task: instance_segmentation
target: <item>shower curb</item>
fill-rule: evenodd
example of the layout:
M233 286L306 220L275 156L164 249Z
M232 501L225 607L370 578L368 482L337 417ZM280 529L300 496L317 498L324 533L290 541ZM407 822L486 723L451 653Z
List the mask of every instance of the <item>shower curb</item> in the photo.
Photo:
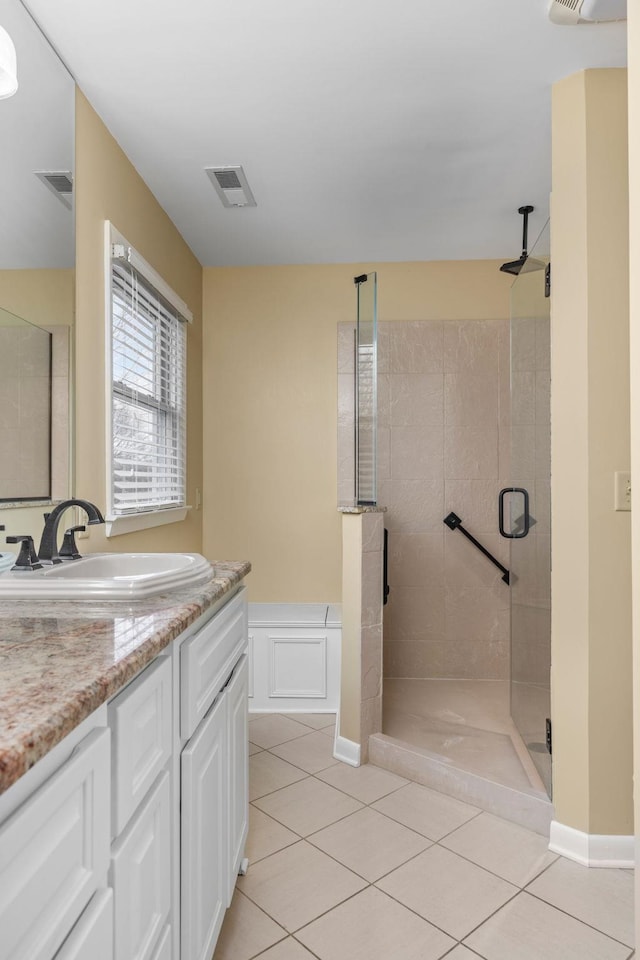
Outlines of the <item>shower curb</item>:
M538 792L524 792L503 785L443 762L427 752L381 733L376 733L369 737L369 762L392 772L517 824L548 838L554 814L553 805L546 796Z

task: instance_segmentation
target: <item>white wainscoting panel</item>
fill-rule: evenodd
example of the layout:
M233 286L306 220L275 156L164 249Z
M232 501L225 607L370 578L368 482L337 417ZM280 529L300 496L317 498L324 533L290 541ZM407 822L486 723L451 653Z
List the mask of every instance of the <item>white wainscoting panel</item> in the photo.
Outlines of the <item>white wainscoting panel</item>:
M250 712L336 712L339 704L341 645L340 609L338 605L318 604L249 604Z
M327 689L327 638L326 634L314 636L269 636L270 683L268 695L272 698L319 698L326 699Z

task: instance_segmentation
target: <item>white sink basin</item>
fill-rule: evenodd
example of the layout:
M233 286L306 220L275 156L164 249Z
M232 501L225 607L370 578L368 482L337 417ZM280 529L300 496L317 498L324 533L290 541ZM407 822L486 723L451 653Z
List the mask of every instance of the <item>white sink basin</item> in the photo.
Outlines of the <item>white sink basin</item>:
M68 561L34 571L10 571L0 574L0 599L47 599L51 598L79 600L104 599L140 599L184 586L202 584L214 577L214 569L205 558L198 554L182 553L132 553L128 554L94 554L75 561Z

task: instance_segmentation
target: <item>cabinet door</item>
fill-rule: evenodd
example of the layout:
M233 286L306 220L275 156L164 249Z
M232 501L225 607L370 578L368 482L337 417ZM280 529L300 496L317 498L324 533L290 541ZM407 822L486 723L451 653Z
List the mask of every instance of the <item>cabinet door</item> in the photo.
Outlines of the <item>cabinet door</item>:
M115 902L115 960L150 960L161 931L169 919L171 890L170 781L169 773L165 772L133 818L125 832L114 844L112 852L112 880Z
M171 927L167 926L164 930L151 960L171 960L171 947L172 939L171 935L172 931Z
M112 823L112 836L117 836L123 831L130 818L162 770L171 754L172 686L171 659L161 655L109 704L109 722L113 732L112 759L113 788Z
M109 800L110 732L103 728L94 731L81 742L68 760L0 829L0 960L51 960L98 887L105 882L109 853Z
M113 892L110 888L97 891L60 950L56 955L55 960L103 960L113 960Z
M227 903L228 870L227 815L226 701L223 695L216 702L202 721L194 736L182 753L181 762L182 786L181 823L182 856L181 871L181 960L210 960L222 923Z
M249 810L248 803L248 658L245 654L239 662L225 691L225 698L227 703L228 743L229 846L229 873L227 897L227 907L231 904L239 867L243 857L248 831Z

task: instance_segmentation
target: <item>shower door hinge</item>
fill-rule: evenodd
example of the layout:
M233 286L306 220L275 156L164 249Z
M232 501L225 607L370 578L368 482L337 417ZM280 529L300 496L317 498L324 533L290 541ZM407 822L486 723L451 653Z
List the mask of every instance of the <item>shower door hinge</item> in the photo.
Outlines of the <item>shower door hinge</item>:
M551 263L549 262L546 267L545 272L545 298L549 298L551 294Z
M552 723L550 718L546 718L546 746L548 751L551 756L552 753Z

